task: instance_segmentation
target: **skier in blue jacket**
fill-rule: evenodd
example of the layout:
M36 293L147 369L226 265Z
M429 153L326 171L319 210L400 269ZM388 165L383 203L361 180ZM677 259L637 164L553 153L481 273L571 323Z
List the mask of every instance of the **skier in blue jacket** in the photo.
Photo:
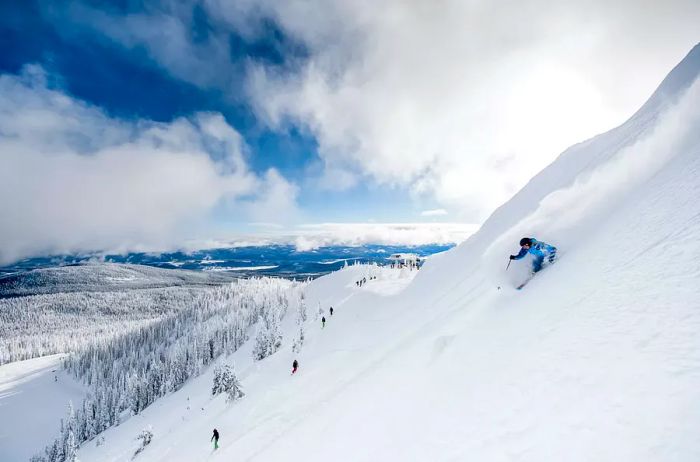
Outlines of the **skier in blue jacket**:
M533 273L540 271L545 257L548 258L549 263L553 263L556 257L557 248L544 242L531 238L525 237L520 240L521 250L517 255L511 255L509 260L518 260L524 258L526 254L530 253L534 256L533 265Z

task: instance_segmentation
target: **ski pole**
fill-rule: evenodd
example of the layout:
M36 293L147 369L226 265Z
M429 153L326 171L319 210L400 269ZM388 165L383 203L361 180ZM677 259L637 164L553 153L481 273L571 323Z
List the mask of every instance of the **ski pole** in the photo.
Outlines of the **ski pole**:
M506 268L506 272L507 271L512 261L510 258L507 266Z

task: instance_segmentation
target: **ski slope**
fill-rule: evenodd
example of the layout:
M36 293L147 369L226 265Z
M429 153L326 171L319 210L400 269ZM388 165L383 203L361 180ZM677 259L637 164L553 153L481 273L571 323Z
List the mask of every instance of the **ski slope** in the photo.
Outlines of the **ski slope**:
M700 131L700 47L695 47L636 115L616 129L570 148L501 208L466 243L433 258L416 274L402 275L368 266L352 266L312 282L306 291L309 313L306 344L298 355L290 350L295 321L286 318L284 348L267 359L253 364L249 344L226 359L234 365L247 395L235 404L210 395L212 370L105 434L104 445L86 444L79 452L80 461L130 461L137 445L136 434L151 424L154 440L135 460L142 461L494 461L700 461ZM518 239L526 234L551 243L560 248L560 261L534 278L522 291L514 291L512 275L524 269L518 261L505 273L508 254L516 253ZM314 308L332 306L336 311L322 330ZM354 282L371 271L379 271L379 278L360 288ZM209 439L214 427L221 433L220 449L214 452ZM291 362L299 359L299 373L290 376Z
M26 461L42 447L52 442L56 435L58 424L68 411L68 403L73 402L75 406L80 403L85 393L85 387L60 368L63 353L0 365L0 461Z

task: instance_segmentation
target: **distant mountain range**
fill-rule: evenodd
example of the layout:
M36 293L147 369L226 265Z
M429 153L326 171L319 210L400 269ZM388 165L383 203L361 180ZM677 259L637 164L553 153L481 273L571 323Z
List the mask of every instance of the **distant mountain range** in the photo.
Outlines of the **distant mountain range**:
M211 275L206 281L228 280L232 277L248 277L254 275L278 276L288 278L313 278L329 273L354 262L369 263L385 263L388 256L393 253L412 252L424 257L450 249L453 245L391 246L381 245L370 245L353 247L345 246L324 247L307 251L297 251L294 245L273 245L202 250L189 253L181 252L159 253L131 253L122 255L96 254L51 256L26 259L4 267L0 267L0 276L5 272L4 285L9 283L8 274L24 273L31 270L63 267L94 262L121 263L136 265L143 265L164 269L176 269L207 272ZM33 275L27 282L32 279L31 285L39 285L44 278L62 277L70 273L42 272ZM158 275L167 278L175 276L166 272ZM133 268L129 271L144 272ZM213 277L214 272L220 277Z

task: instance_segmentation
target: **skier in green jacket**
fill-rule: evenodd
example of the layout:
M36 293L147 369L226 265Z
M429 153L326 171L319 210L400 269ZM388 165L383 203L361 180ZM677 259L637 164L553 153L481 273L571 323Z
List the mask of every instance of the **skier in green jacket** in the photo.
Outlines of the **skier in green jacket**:
M214 444L214 448L215 450L218 449L219 433L217 429L214 429L212 438L209 440L212 441L213 439Z

